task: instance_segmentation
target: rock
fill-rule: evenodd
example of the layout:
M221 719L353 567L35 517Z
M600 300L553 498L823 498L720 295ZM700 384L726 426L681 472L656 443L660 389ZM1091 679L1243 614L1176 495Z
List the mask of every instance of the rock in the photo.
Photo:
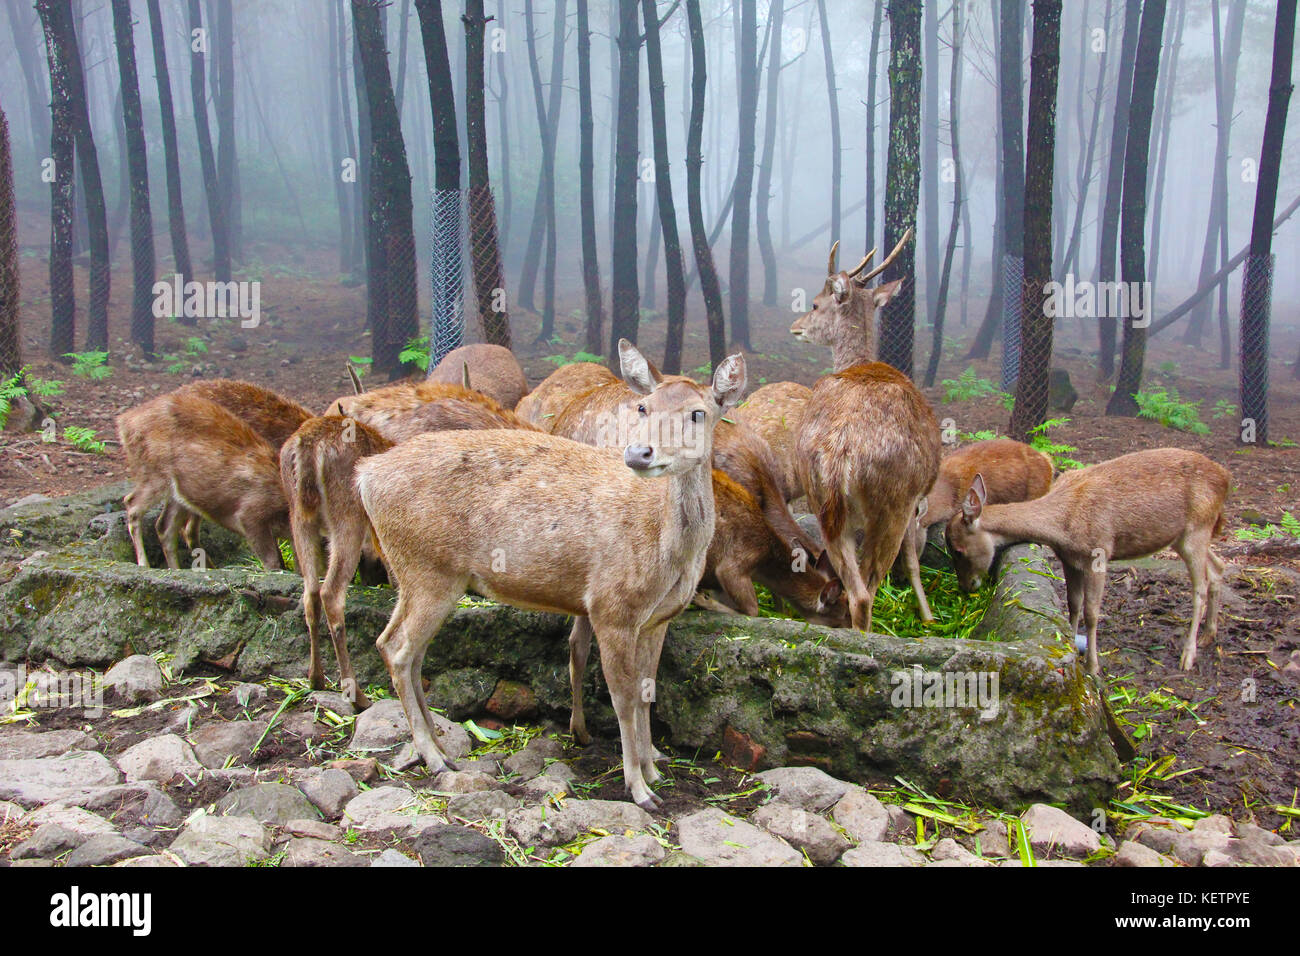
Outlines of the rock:
M731 816L715 808L709 808L691 814L677 822L677 841L684 852L714 866L799 866L803 864L802 855L782 841L751 824Z
M98 787L120 783L123 775L103 755L95 752L73 751L61 755L31 759L0 760L0 800L7 800L29 807L57 800L68 792L79 788Z
M1245 841L1270 846L1281 846L1286 843L1285 839L1276 833L1262 828L1249 822L1234 823L1234 832L1237 837Z
M148 828L166 828L177 827L183 822L184 816L172 800L154 786L147 784L124 784L100 789L88 795L83 804L86 809L104 812L120 826L131 825Z
M1061 809L1040 803L1030 807L1021 817L1031 846L1037 854L1056 854L1074 857L1086 856L1099 851L1101 844L1098 835L1092 828L1072 817Z
M704 867L708 865L705 862L695 857L678 850L669 853L657 866L662 867Z
M252 704L263 702L268 698L268 691L263 685L251 683L236 683L231 687L231 691L235 696L237 703L242 707L247 709Z
M486 774L494 779L498 778L501 773L501 764L488 756L471 760L461 760L457 762L458 769L465 772L473 771Z
M620 835L605 836L585 846L579 855L570 865L576 867L598 867L602 866L631 867L654 866L666 857L666 851L652 836L645 834L630 838Z
M416 867L421 866L419 862L393 849L386 849L370 862L370 867Z
M905 842L910 843L914 841L916 829L913 816L908 813L901 806L890 804L884 806L889 820L885 839L891 842Z
M369 864L365 858L338 845L324 840L307 837L298 837L290 840L285 848L285 855L281 865L287 867L364 867Z
M224 768L232 757L235 764L248 763L252 749L264 735L268 726L267 721L254 721L237 720L206 722L191 734L190 738L195 756L205 768Z
M357 717L350 746L351 750L386 750L411 739L409 727L400 701L389 699L376 701Z
M1155 867L1176 866L1174 862L1147 846L1133 840L1126 840L1120 844L1119 848L1114 858L1113 865L1119 867Z
M496 819L504 819L509 812L519 807L519 801L497 789L481 792L473 792L457 794L448 801L447 813L449 817L472 821Z
M530 687L519 682L500 679L483 708L505 721L514 721L535 715L537 711L537 697Z
M547 775L543 775L524 782L520 787L526 797L535 800L545 800L570 793L571 787L567 781L555 779Z
M195 776L202 767L189 744L180 737L173 734L149 738L129 748L117 757L116 762L128 781L151 781L165 784L178 774Z
M836 779L815 767L800 766L776 768L756 774L774 793L773 800L800 807L807 811L822 812L831 808L850 790L852 785Z
M1172 851L1174 839L1178 835L1178 831L1160 827L1143 827L1135 830L1133 837L1135 841L1163 855L1169 855Z
M1010 840L1007 826L1002 820L996 819L984 820L984 829L973 836L972 843L978 846L979 854L985 857L1005 857L1010 851Z
M73 750L97 750L99 745L95 738L81 731L75 730L58 730L35 733L23 731L13 731L0 736L0 760L21 760L36 759L58 755Z
M1220 814L1213 814L1195 821L1192 828L1192 833L1199 834L1210 833L1230 837L1233 833L1233 821L1227 816Z
M889 814L879 800L860 787L853 787L833 806L832 818L848 835L852 840L859 842L875 842L884 839L888 830L890 821Z
M249 817L228 816L222 817L200 814L189 821L169 849L190 866L241 866L266 859L269 854L270 839L267 831L259 822Z
M502 763L502 767L505 772L517 776L522 780L528 780L541 774L546 762L540 753L524 749L510 756Z
M289 712L283 715L280 726L284 733L306 740L316 740L327 736L330 731L326 725L315 720L313 713L301 712Z
M774 802L759 808L751 817L751 821L771 833L783 839L793 847L806 853L809 859L818 866L832 865L852 845L824 817L795 806Z
M342 825L362 825L380 814L393 813L415 804L415 797L408 789L395 786L385 786L363 791L349 802L343 812Z
M1211 850L1227 852L1229 844L1233 842L1232 837L1220 826L1213 825L1199 829L1193 828L1192 832L1175 834L1168 851L1178 860L1188 866L1201 866L1204 855Z
M15 861L29 859L51 859L76 848L90 838L86 834L74 832L56 823L49 823L38 826L29 838L12 849L10 859Z
M438 825L425 830L410 840L412 847L419 855L424 867L477 867L501 865L504 861L504 854L499 844L475 830L457 825Z
M739 731L728 724L724 729L721 750L723 760L726 765L734 767L746 772L751 772L761 765L767 753L767 747L757 742L749 735Z
M435 788L437 792L459 794L492 790L496 784L496 779L484 773L472 771L446 771L437 775L434 781Z
M89 839L71 853L65 863L66 867L111 865L123 860L147 854L147 848L132 840L113 834L100 834Z
M325 765L327 769L338 769L346 772L358 783L370 783L378 779L379 771L378 761L374 758L361 758L359 759L342 759L331 761Z
M345 717L356 715L356 709L350 699L338 692L326 691L312 691L308 696L308 701L312 704Z
M312 776L301 780L298 784L300 790L328 821L336 819L342 814L344 808L359 792L357 785L352 776L344 770L328 768Z
M141 868L164 867L178 867L184 865L175 854L166 853L133 857L113 864L113 868Z
M537 754L544 759L562 759L565 753L563 744L552 737L542 735L533 738L524 746L523 751Z
M23 818L24 825L37 826L53 823L86 837L107 834L116 834L119 828L104 818L82 808L58 803L52 803L32 811Z
M526 807L507 813L507 830L523 845L557 846L567 843L594 829L616 832L646 829L654 819L645 811L631 802L603 800L566 800L558 807Z
M844 866L859 867L896 867L921 866L925 864L925 858L914 849L896 844L871 841L867 841L841 855L839 863Z
M1236 858L1225 850L1211 849L1204 853L1198 865L1208 868L1214 868L1231 867L1236 865Z
M24 808L15 803L7 801L0 801L0 825L19 818L27 813Z
M292 836L305 837L328 841L338 841L342 836L342 830L337 826L314 819L295 819L287 822L282 826L283 832Z
M251 817L263 823L282 824L295 819L310 819L318 815L315 806L302 792L291 786L279 783L263 783L229 793L215 803L215 812L222 816Z
M1241 840L1231 840L1226 848L1226 852L1235 860L1255 866L1280 867L1294 867L1298 865L1296 853L1291 848L1284 846L1277 846L1256 842Z
M162 672L156 660L148 655L137 654L126 658L113 666L103 676L104 687L113 689L118 698L129 703L157 700L161 697L164 683Z
M993 865L988 861L980 858L962 846L955 840L951 838L944 838L936 843L930 852L931 861L953 863L963 866L974 867L988 866Z

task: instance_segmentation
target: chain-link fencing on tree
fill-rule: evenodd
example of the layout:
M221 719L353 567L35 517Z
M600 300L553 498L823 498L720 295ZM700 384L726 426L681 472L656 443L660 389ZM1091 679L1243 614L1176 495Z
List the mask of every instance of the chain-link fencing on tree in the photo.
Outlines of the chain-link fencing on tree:
M1275 263L1273 255L1253 255L1247 257L1242 292L1240 357L1240 386L1243 426L1247 420L1253 421L1253 436L1255 441L1264 442L1268 440L1269 336L1272 278ZM1250 434L1251 430L1243 427L1243 433Z
M463 232L462 223L464 206L460 189L434 189L432 204L432 240L431 273L432 301L432 333L430 343L430 370L438 364L446 354L461 345L464 337L463 284Z
M502 274L494 197L489 186L473 186L468 190L471 264L482 337L485 342L510 347L509 317Z

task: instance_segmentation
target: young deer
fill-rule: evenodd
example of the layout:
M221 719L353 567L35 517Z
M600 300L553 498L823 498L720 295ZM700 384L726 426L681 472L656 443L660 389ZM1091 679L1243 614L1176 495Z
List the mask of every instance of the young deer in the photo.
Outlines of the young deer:
M518 403L529 391L525 375L513 353L503 346L481 343L461 346L449 352L429 374L427 381L434 383L461 385L466 374L474 383L474 387L508 409L514 409Z
M387 426L428 403L449 400L478 404L494 413L505 412L503 406L490 396L460 384L453 384L424 381L417 383L401 383L383 387L367 392L337 398L323 410L322 415L332 417L348 417L353 418L383 433Z
M587 362L576 362L562 366L552 373L518 403L515 409L520 418L544 431L554 433L553 425L556 418L576 396L607 384L618 383L619 379L603 365Z
M1196 660L1199 626L1208 606L1203 645L1215 641L1223 563L1210 548L1211 539L1221 533L1230 476L1225 468L1196 452L1169 447L1128 454L1084 469L1064 473L1044 496L1031 501L998 505L986 504L989 494L983 476L976 474L960 513L950 520L945 531L961 585L967 592L977 589L999 550L1014 543L1033 542L1051 547L1064 566L1071 628L1077 634L1081 615L1086 623L1089 671L1100 674L1096 632L1108 561L1141 558L1171 546L1187 565L1193 593L1192 620L1179 663L1183 670L1191 670Z
M911 236L910 229L887 259L876 270L863 274L871 253L851 272L835 272L835 247L828 262L829 275L810 312L794 322L791 331L797 338L832 347L834 373L821 378L812 390L796 440L796 470L812 511L816 514L832 564L848 592L853 627L869 631L875 593L898 553L919 505L938 476L941 444L939 426L927 401L905 375L874 359L874 315L896 295L902 279L871 289L866 284L888 266ZM912 548L907 548L907 556L922 619L932 620Z
M733 416L738 423L748 426L767 442L778 462L788 501L793 501L805 495L795 466L797 433L812 392L807 386L792 382L776 382L764 385L753 392L742 405L737 408Z
M280 483L276 454L268 442L243 421L219 405L182 389L152 400L117 417L118 434L127 454L128 467L134 486L125 498L128 528L139 565L147 568L142 529L143 516L151 506L174 500L180 507L164 507L156 528L169 568L178 568L177 538L183 517L191 511L245 537L253 551L268 569L283 568L277 538L288 533L288 509Z
M912 524L909 539L916 561L911 561L906 554L900 555L908 568L919 567L919 558L925 547L930 526L946 523L958 512L976 474L983 475L989 505L1018 502L1042 497L1052 485L1053 464L1049 456L1023 443L1009 439L995 439L974 443L954 451L941 460L938 478L918 511L917 519ZM919 586L917 581L911 580L914 588Z
M356 681L348 653L345 622L346 591L365 550L373 550L370 526L353 482L356 462L392 448L393 442L357 420L337 417L311 418L284 444L279 457L280 478L289 506L289 520L297 564L303 579L303 609L310 640L309 680L313 689L325 688L319 645L322 605L340 670L340 686L359 709L370 705ZM329 540L329 558L326 566L323 541Z
M420 682L421 663L428 644L467 587L494 599L520 607L587 617L601 648L602 665L620 726L624 778L634 800L647 809L661 804L649 786L657 779L648 713L667 623L692 599L715 525L710 464L713 429L725 411L739 400L745 385L744 355L732 355L719 364L711 388L658 377L637 349L624 339L619 346L624 378L642 397L622 463L606 452L551 435L521 431L455 431L418 436L357 466L357 488L400 591L393 615L377 642L410 724L417 749L432 772L448 766L436 742Z

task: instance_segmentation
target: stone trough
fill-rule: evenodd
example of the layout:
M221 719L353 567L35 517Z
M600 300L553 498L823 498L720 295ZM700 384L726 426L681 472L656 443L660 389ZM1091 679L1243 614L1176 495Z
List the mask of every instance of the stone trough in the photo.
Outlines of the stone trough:
M906 639L827 628L781 619L756 619L689 610L670 626L659 671L654 715L656 737L683 751L722 752L729 763L748 768L813 764L842 779L891 784L899 777L936 795L1014 810L1035 802L1060 803L1082 814L1104 805L1119 777L1119 756L1126 743L1076 654L1041 555L1029 547L1008 553L989 611L974 640ZM176 672L213 666L241 679L305 675L309 643L299 607L300 578L228 566L209 571L142 569L133 564L121 508L122 485L0 510L0 662L102 670L130 654L167 652ZM455 611L433 643L424 666L431 703L456 720L479 715L498 685L536 703L537 716L568 725L567 618L478 604ZM387 684L387 675L373 643L392 610L391 589L352 587L348 602L349 647L361 683ZM587 672L587 720L594 733L618 736L597 660ZM233 537L206 524L202 537L208 560L219 567L246 554Z

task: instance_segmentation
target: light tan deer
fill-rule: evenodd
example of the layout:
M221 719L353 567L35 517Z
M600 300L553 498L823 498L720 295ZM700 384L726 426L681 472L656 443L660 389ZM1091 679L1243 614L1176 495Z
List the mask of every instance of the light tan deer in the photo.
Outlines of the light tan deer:
M805 495L795 466L797 433L812 392L807 386L792 382L767 383L756 390L735 410L732 417L739 423L748 426L767 442L778 462L788 501L793 501Z
M987 504L999 504L1030 500L1043 496L1052 484L1053 464L1049 456L1023 443L1009 439L991 439L962 447L943 457L935 484L918 509L918 516L912 525L908 540L914 551L915 561L909 560L907 554L899 554L907 569L919 568L919 559L926 546L929 528L939 524L946 525L951 517L958 512L975 475L982 474L987 492ZM913 588L919 587L918 580L911 580Z
M1081 616L1086 624L1088 667L1092 674L1100 674L1096 632L1109 561L1142 558L1171 546L1186 563L1193 592L1192 619L1179 662L1182 670L1191 670L1197 657L1198 631L1205 615L1204 645L1212 644L1217 636L1217 621L1224 564L1210 548L1211 539L1223 531L1223 511L1231 476L1225 468L1196 452L1171 447L1128 454L1084 469L1063 473L1044 497L1020 503L986 505L988 494L983 476L975 475L961 512L950 520L945 532L962 588L975 591L991 568L998 551L1014 543L1033 542L1051 547L1064 566L1071 628L1077 635Z
M554 433L553 425L556 418L574 398L601 386L620 381L617 377L604 366L589 362L575 362L560 367L552 373L518 403L514 410L522 419L544 431Z
M383 387L359 394L343 396L336 399L322 411L322 415L333 417L351 417L383 433L387 426L428 403L449 400L480 404L495 414L506 410L495 399L477 390L458 384L424 381L416 383L400 383Z
M371 539L371 530L354 483L355 465L361 459L388 450L394 443L354 418L320 417L310 419L284 444L279 457L281 482L289 505L289 518L297 566L303 578L303 608L310 641L309 679L313 689L320 690L325 686L319 646L322 607L340 670L340 687L358 709L369 705L355 678L347 648L345 613L347 588ZM324 542L329 541L328 565L325 559Z
M117 430L126 455L133 488L125 497L127 524L139 566L148 567L141 526L144 514L157 503L165 505L156 526L168 567L179 568L177 541L181 524L192 512L245 537L256 555L269 570L283 568L277 538L288 533L288 507L281 487L275 449L245 422L210 400L181 390L154 399L117 416Z
M850 272L835 272L835 246L828 261L829 274L809 313L794 322L791 331L797 338L832 347L834 372L819 379L807 404L796 442L796 470L812 511L817 517L831 562L848 593L853 627L869 631L875 593L898 555L909 525L938 475L941 442L938 424L927 401L904 374L874 359L874 314L898 292L902 279L871 289L867 284L888 266L911 237L910 228L890 255L876 270L865 272L871 253ZM923 620L932 620L911 547L905 550Z
M494 344L479 343L461 346L450 351L429 374L427 382L460 385L466 375L474 384L474 388L489 396L505 408L513 410L521 399L529 392L527 381L519 362L508 348Z
M662 803L649 787L658 779L648 717L660 652L669 621L690 601L700 578L715 523L710 466L713 429L724 412L741 398L745 383L745 360L738 353L719 363L711 388L657 377L637 348L625 340L619 344L624 379L643 396L622 463L606 452L554 436L523 431L455 431L418 436L358 465L357 488L400 592L393 616L377 642L408 719L416 746L431 772L446 768L447 760L436 742L419 678L426 647L468 586L490 598L521 607L588 617L593 628L620 729L625 783L638 804L649 809Z

